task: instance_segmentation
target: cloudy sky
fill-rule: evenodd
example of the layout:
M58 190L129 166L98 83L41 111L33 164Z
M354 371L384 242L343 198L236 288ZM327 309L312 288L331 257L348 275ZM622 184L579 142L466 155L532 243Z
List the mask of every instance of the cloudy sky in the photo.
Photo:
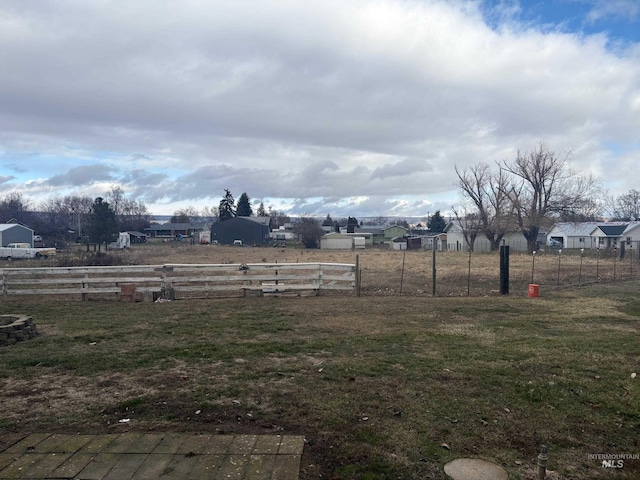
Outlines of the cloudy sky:
M47 0L3 0L0 4L0 196L17 191L36 204L51 197L71 194L97 197L118 184L130 198L143 201L153 214L172 214L177 208L217 206L226 188L290 213L341 216L423 216L459 203L454 167L513 158L517 150L528 151L543 141L558 153L570 150L573 168L598 175L614 196L640 186L640 0L348 0Z

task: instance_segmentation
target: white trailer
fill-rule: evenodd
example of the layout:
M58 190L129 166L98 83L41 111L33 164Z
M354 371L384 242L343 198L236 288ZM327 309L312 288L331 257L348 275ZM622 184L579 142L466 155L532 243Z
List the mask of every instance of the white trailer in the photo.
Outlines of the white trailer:
M130 248L131 241L131 237L129 233L125 232L121 232L117 241L110 244L109 245L109 249L121 249Z

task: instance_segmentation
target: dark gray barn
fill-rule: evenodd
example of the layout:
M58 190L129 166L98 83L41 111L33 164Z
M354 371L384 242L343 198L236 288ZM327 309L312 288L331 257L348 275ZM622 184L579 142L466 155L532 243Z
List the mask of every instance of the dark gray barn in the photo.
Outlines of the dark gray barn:
M4 247L11 243L28 243L33 247L33 230L20 224L0 224L0 245Z
M270 225L271 217L235 217L224 221L214 223L211 228L211 242L216 242L223 244L233 245L235 241L240 240L243 245L252 245L263 246L269 243L271 230Z

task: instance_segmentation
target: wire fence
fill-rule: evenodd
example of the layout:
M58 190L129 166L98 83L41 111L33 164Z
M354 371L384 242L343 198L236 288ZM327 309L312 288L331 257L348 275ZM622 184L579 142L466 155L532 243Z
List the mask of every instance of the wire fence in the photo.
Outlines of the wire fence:
M436 252L435 257L432 251L399 251L396 256L388 257L384 265L367 255L359 259L360 273L360 295L394 295L479 296L500 294L500 253ZM533 254L512 251L509 257L508 281L509 293L527 295L531 284L537 285L540 292L571 286L636 279L640 276L640 265L637 251L627 249L623 258L617 250L549 251Z

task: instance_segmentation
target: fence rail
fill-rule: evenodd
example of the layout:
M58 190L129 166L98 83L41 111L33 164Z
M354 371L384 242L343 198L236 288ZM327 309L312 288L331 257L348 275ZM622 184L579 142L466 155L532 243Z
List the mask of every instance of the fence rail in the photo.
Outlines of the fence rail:
M86 301L90 295L121 294L123 285L134 285L136 292L155 297L170 291L172 297L207 296L238 294L245 295L249 292L268 294L309 291L317 294L321 291L356 291L355 265L330 263L295 263L263 264L175 264L132 266L84 267L15 268L0 269L2 298L17 295L79 295Z

